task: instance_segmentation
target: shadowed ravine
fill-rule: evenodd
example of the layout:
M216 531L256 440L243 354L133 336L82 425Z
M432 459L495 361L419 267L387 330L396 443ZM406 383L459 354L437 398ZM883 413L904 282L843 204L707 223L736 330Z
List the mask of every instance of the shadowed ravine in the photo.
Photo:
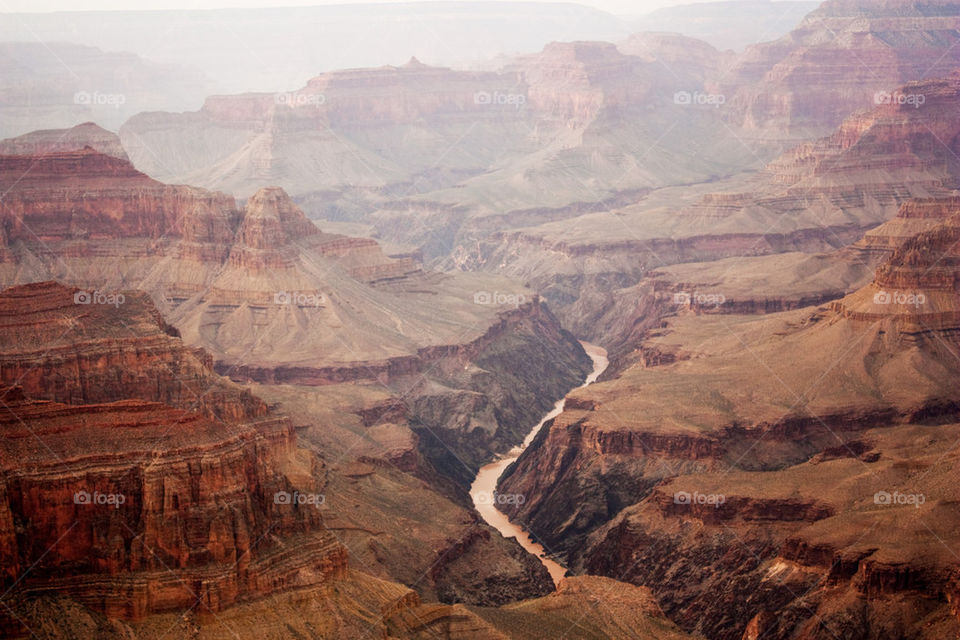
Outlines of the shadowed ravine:
M509 500L514 497L505 494L498 496L495 492L499 479L508 466L518 458L534 439L545 423L559 415L565 407L566 398L561 398L554 406L527 434L522 444L510 450L505 456L490 463L481 468L471 486L470 493L476 509L486 522L495 528L506 538L515 538L524 549L538 558L548 570L555 584L562 580L567 570L548 556L543 546L535 542L527 530L518 524L512 522L496 506L498 500ZM596 345L580 342L593 361L593 369L579 389L596 381L609 364L606 350Z

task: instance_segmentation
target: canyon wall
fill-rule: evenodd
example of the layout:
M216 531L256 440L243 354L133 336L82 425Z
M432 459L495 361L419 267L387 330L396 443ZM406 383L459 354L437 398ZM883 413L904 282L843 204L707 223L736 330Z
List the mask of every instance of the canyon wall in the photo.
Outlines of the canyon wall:
M3 381L3 530L4 584L13 603L40 593L59 593L111 617L138 619L151 614L197 606L212 614L247 599L335 579L346 570L346 550L323 528L320 510L274 499L277 494L323 489L323 464L317 457L306 463L314 467L312 486L293 487L282 471L294 460L295 438L290 420L269 410L263 402L213 373L209 355L183 346L144 294L130 291L118 306L77 303L77 290L49 282L8 288L0 294L0 370Z

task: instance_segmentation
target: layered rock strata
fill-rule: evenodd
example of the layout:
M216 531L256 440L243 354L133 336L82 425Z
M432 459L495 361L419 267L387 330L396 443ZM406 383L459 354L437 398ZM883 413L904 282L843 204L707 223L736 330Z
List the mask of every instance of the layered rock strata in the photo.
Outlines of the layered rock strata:
M346 551L322 526L321 511L274 498L300 491L322 492L324 482L321 461L296 454L292 424L245 391L216 375L206 354L184 347L161 319L145 294L130 291L120 306L89 305L76 301L77 290L49 282L10 288L0 294L0 371L2 375L2 506L5 597L14 603L41 594L61 594L111 617L138 619L160 612L198 607L212 614L245 600L336 579L346 571ZM313 469L313 480L295 488L283 473L301 464Z

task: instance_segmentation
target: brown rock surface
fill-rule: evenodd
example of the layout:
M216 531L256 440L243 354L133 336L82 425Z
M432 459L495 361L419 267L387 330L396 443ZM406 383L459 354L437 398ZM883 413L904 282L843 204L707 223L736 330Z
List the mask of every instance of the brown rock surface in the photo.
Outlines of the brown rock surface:
M925 1L905 0L829 0L813 12L791 33L776 41L751 46L731 69L722 73L712 89L730 97L732 121L768 135L799 139L824 136L854 111L875 107L878 92L892 92L905 83L948 75L960 64L960 55L956 47L960 25L955 3L950 0Z
M957 310L959 299L955 201L916 201L903 206L900 220L930 219L884 259L871 283L827 306L753 317L682 310L661 329L648 333L641 357L608 380L576 392L567 407L508 471L499 490L534 497L505 510L580 569L650 586L667 613L686 629L714 638L882 638L891 632L924 639L957 633L960 623L948 605L956 588L957 562L950 550L958 513L947 489L957 431ZM909 227L901 222L887 232L892 239ZM903 502L921 494L922 504Z
M277 184L284 187L312 216L373 223L384 238L417 246L429 257L449 255L498 229L555 220L632 201L651 187L711 180L757 164L759 156L770 159L772 150L759 143L753 150L737 143L735 133L723 125L719 108L679 103L677 93L702 94L704 79L719 63L710 46L662 34L645 39L639 36L619 48L604 42L554 42L538 53L511 58L498 73L454 71L420 64L333 72L314 78L302 89L278 96L263 94L211 97L199 112L183 114L148 113L132 118L121 130L121 137L135 164L152 176L248 195L258 186ZM696 48L696 59L680 54Z
M16 137L0 141L0 155L31 155L81 150L88 147L100 153L128 161L129 159L117 135L104 129L92 122L87 122L68 129L55 129L35 131Z
M0 384L21 387L28 397L75 405L103 403L132 398L164 404L217 418L236 420L262 419L269 413L264 403L247 392L219 378L212 370L212 358L201 349L189 349L184 346L176 330L163 320L145 293L132 291L112 295L113 305L81 295L86 293L50 282L8 288L0 298L0 333L3 337L0 353Z
M658 316L677 307L671 303L657 313L659 293L722 294L726 301L720 312L767 312L787 310L839 297L868 282L874 266L902 239L929 225L917 214L899 209L912 200L949 202L958 185L957 161L949 146L957 135L960 76L903 86L901 91L922 93L927 101L919 108L891 103L848 118L834 135L790 150L757 174L745 174L716 183L652 190L638 204L499 233L477 244L460 259L466 267L495 271L524 280L548 299L562 320L578 334L605 343L615 359L637 346L637 336L657 325Z
M129 292L118 306L75 303L76 290L49 282L6 289L0 296L0 368L5 382L24 386L3 386L2 453L4 586L12 603L42 593L60 593L111 617L138 619L153 613L197 606L214 613L246 599L331 580L345 572L347 554L337 540L322 528L321 511L274 502L275 493L295 490L284 474L303 466L314 471L313 479L297 489L323 491L322 462L296 450L290 421L267 410L266 404L213 373L208 356L186 348L171 333L144 293Z
M206 349L220 373L241 380L272 384L326 385L350 381L376 382L404 398L429 438L421 445L460 482L469 483L469 467L521 440L525 426L586 374L590 359L536 296L502 277L483 274L443 274L424 271L411 257L387 258L375 240L324 233L279 188L261 188L239 212L229 197L190 187L164 185L141 174L121 160L87 149L34 156L0 156L0 184L8 190L4 212L8 246L0 263L0 281L11 283L56 279L84 287L96 306L114 290L136 288L148 291L187 344Z

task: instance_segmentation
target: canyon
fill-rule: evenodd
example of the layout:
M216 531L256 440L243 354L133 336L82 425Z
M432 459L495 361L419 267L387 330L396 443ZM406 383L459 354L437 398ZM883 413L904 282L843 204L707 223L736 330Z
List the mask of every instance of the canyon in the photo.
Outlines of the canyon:
M110 496L121 483L136 514L109 540L156 538L166 546L158 558L115 557L104 565L116 579L94 589L101 577L80 578L82 565L67 557L67 585L41 582L33 591L16 592L30 607L35 593L60 593L109 617L140 619L209 600L211 615L272 592L305 588L326 590L326 578L350 576L345 544L362 548L353 561L381 580L404 581L432 599L492 606L549 593L549 575L515 544L495 535L462 505L472 464L519 442L521 428L586 374L590 359L534 295L513 294L514 306L475 295L514 288L502 278L427 272L413 255L385 256L375 240L323 233L277 188L260 190L241 210L230 196L152 180L109 151L113 144L98 128L85 125L74 131L36 134L5 143L0 165L4 194L2 273L9 296L9 358L0 369L4 382L18 389L6 404L17 441L35 448L31 433L64 438L65 451L32 451L53 469L70 455L97 455L95 434L116 424L133 426L139 438L116 437L114 469L86 492ZM286 532L269 495L310 490L342 513L323 528L319 513L305 512L316 533L290 530L315 562L329 562L321 571L279 547L266 550L262 566L248 569L255 542ZM186 484L194 498L210 491L217 503L189 519L174 512L155 520L153 533L138 531L141 505L170 467L219 482L235 478L227 489ZM268 410L258 388L296 390L268 435L279 443L255 445L258 432L208 420L264 422ZM253 490L260 502L233 507L249 510L227 519L238 531L217 526L224 490L237 501ZM211 540L243 539L243 546L213 541L214 551L178 551L162 540L203 540L205 528ZM192 585L199 577L165 575L165 569L189 567L195 556L198 575L227 591L209 595ZM157 447L181 421L190 424L186 442L170 441L169 461L161 465ZM71 520L68 514L40 536L11 523L22 538L55 542ZM17 488L35 496L13 522L42 521L36 499L48 486ZM400 530L421 529L415 552L408 536L382 532L383 518L405 523ZM27 451L12 449L4 453L12 474ZM204 467L230 453L241 468ZM64 480L60 501L80 493L80 485ZM95 329L102 332L84 353L77 340ZM395 500L384 502L377 489L383 482L396 488ZM71 416L87 416L81 433L70 434ZM28 314L35 296L45 303L35 320ZM88 535L110 521L99 518L84 525ZM172 519L190 528L181 534L165 524ZM144 477L146 464L155 464L159 476ZM135 601L118 594L132 590L145 594ZM72 286L26 284L56 279ZM317 422L317 411L330 413L330 422ZM31 567L31 556L24 555L16 566ZM246 573L230 579L234 562ZM282 477L303 483L291 490ZM170 341L185 343L171 354ZM255 313L263 325L248 324ZM82 559L88 546L72 552ZM101 594L85 600L74 594Z
M52 279L84 288L92 297L133 287L148 292L188 344L208 350L217 371L239 381L310 386L354 382L382 385L397 395L440 456L452 452L466 462L481 460L519 438L518 426L545 410L589 370L589 358L534 293L497 275L440 273L424 270L415 252L386 255L375 240L322 232L279 188L262 188L241 208L226 194L160 183L137 171L127 160L93 150L83 134L102 134L89 128L58 136L60 147L73 138L82 149L0 156L0 185L5 191L2 279L7 285ZM549 357L553 373L545 377L540 371Z
M40 91L35 107L1 99L0 112L16 113L0 150L0 636L56 638L609 638L733 640L920 640L960 636L957 480L960 406L960 4L952 0L828 0L822 4L737 2L663 10L636 23L683 20L683 33L610 31L603 40L538 41L546 22L519 39L536 45L446 67L412 47L402 59L339 69L305 51L249 87L215 93L195 72L61 42L46 53L73 52L91 82L108 83L121 60L142 75L127 91L145 104L109 114L57 104L59 93L79 88L22 43L0 43L12 80L0 93ZM262 31L267 59L280 33L292 37L326 9L290 10ZM552 19L564 8L503 5L500 25L531 12ZM454 4L422 10L459 19L486 11ZM57 31L60 18L24 17L25 22ZM213 11L226 21L270 12ZM89 16L77 16L76 37L89 38ZM121 11L104 33L121 24L140 24ZM150 96L173 81L168 103ZM567 7L570 16L597 17L583 7ZM240 68L218 78L236 86ZM761 26L776 40L754 43Z
M522 494L503 494L497 492L497 487L504 472L523 452L531 444L545 424L561 413L565 406L566 398L558 401L554 406L525 436L522 443L510 450L507 454L480 468L470 487L470 496L477 511L487 523L494 527L506 538L515 538L523 548L539 559L549 572L554 582L558 585L567 574L567 570L556 562L542 545L535 541L529 532L511 522L497 505L525 502L526 496ZM593 361L593 369L579 389L595 382L607 367L609 363L604 349L595 345L583 344L584 348Z
M144 292L129 291L120 306L76 303L77 289L45 282L6 288L0 295L0 358L3 443L0 514L3 558L4 613L0 620L5 637L42 630L49 637L72 637L85 631L101 637L159 637L175 628L201 638L263 623L265 601L297 611L301 627L358 638L378 627L393 637L421 638L435 627L459 626L480 633L585 624L604 638L611 622L575 606L584 580L571 578L554 594L513 604L515 616L481 604L472 607L422 604L417 591L354 568L343 533L352 508L340 502L341 484L380 475L374 461L331 464L297 437L293 421L245 389L214 373L210 357L201 349L186 347ZM495 578L510 602L549 591L537 587L536 562L492 537L453 502L407 480L408 491L433 501L433 526L443 526L442 509L453 512L466 538L458 543L460 558L447 558L446 565L483 571L471 554L489 562L498 557ZM631 593L634 621L653 639L660 630L684 638L663 616L646 589ZM528 583L509 584L504 562L528 566ZM487 584L480 598L498 598ZM434 581L445 583L433 560ZM311 610L310 601L326 603Z
M610 379L574 393L560 413L505 475L498 490L534 497L503 509L557 552L574 569L651 586L668 615L692 622L683 628L715 638L878 637L894 632L910 637L944 637L955 633L959 623L952 605L956 573L949 478L955 473L954 446L957 426L956 367L957 277L955 252L957 215L956 200L916 202L904 207L904 219L919 212L947 214L888 253L869 284L829 304L783 311L733 309L718 313L683 305L647 336L639 356ZM886 495L924 496L909 512ZM914 532L909 545L900 537L905 530Z

